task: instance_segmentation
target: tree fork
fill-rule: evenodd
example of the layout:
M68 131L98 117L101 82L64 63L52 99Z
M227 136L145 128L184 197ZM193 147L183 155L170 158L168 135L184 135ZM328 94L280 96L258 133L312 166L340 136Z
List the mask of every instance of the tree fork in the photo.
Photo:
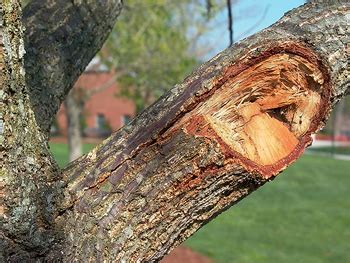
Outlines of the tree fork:
M50 223L58 232L54 236L51 252L41 249L43 257L69 262L109 261L130 262L152 262L160 260L169 250L179 244L215 216L273 178L301 155L303 151L311 142L311 134L321 128L335 103L349 91L349 27L349 2L333 0L313 2L291 11L273 26L232 46L201 66L180 84L176 86L140 115L131 123L115 133L88 154L71 163L63 172L63 185L59 184L61 178L56 179L57 192L53 197L55 204ZM62 201L59 194L62 188L64 196ZM39 239L42 243L46 238Z

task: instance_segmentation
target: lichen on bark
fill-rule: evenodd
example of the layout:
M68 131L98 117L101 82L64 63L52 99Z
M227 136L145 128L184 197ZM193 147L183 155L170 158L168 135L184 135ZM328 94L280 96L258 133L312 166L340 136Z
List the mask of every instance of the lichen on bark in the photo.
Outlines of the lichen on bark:
M181 83L177 85L152 106L141 114L129 125L118 131L89 153L68 165L61 174L48 151L47 140L47 128L53 115L83 66L97 49L101 41L97 40L91 48L86 42L80 46L84 63L74 63L74 74L64 78L64 85L58 89L52 101L46 99L42 105L49 105L48 113L38 117L45 107L37 108L38 98L43 99L45 85L60 86L60 81L49 77L63 72L64 63L55 70L42 72L39 66L35 66L35 40L45 45L46 37L35 26L27 39L33 40L31 56L27 56L30 73L30 89L25 85L23 66L23 27L20 21L20 9L17 0L2 1L0 57L1 103L2 109L0 127L2 131L1 152L2 163L0 188L1 194L1 261L63 261L67 262L110 261L151 262L160 260L165 254L218 214L270 180L301 154L310 141L310 133L322 127L332 106L349 90L349 78L350 8L348 0L312 2L290 12L273 26L232 46L201 66ZM283 141L284 153L269 152L269 158L242 150L233 137L248 142L251 136L254 147L260 143L260 134L252 133L251 125L261 127L260 121L266 118L279 132L271 134L278 139L281 133L286 133L291 137L289 141L277 140L276 145ZM74 20L74 3L83 11L91 5L101 10L93 1L67 2L50 1L49 9L56 12L62 7L72 20L62 20L62 31L51 28L54 23L49 23L48 31L58 41L51 44L53 49L59 44L73 20L79 25L74 36L84 35L79 40L90 39L86 32L97 33L91 37L106 37L93 29L84 31L83 26L90 16ZM28 9L29 25L36 9L39 19L48 15L45 5L39 6L42 1L35 1ZM308 112L311 122L293 116L301 109ZM117 13L120 9L120 1L106 1ZM250 81L260 86L264 92L253 93ZM37 91L42 95L35 98L33 82L40 84ZM104 28L103 19L96 24L97 28ZM246 130L236 129L232 123L237 123ZM67 50L74 48L73 41L66 46ZM312 97L313 101L306 101L305 96ZM60 60L59 52L52 56ZM111 26L113 18L106 23ZM293 72L285 73L286 68ZM254 125L250 122L254 117Z
M1 71L1 117L2 121L1 156L1 205L1 252L6 261L20 261L41 256L46 253L54 240L52 234L53 230L52 221L55 211L56 194L54 189L59 181L57 167L48 150L47 142L39 131L29 99L25 83L25 73L23 65L24 51L24 44L23 39L24 29L21 22L20 2L13 0L2 1L1 9Z

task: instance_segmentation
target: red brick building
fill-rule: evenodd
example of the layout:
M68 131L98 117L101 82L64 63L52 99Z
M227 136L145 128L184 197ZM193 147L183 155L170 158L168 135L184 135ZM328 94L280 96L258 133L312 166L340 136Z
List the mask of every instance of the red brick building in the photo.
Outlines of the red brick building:
M118 92L118 87L116 82L107 86L107 88L103 88L97 92L98 88L109 82L110 83L113 77L113 73L105 71L87 71L83 73L75 84L74 88L80 88L88 90L97 90L86 102L83 111L82 116L84 124L83 134L87 136L92 137L107 135L110 131L114 131L120 128L134 117L136 109L134 103L130 100L123 98L117 96ZM66 119L64 106L63 103L57 115L57 123L59 134L66 136L67 134L67 121Z

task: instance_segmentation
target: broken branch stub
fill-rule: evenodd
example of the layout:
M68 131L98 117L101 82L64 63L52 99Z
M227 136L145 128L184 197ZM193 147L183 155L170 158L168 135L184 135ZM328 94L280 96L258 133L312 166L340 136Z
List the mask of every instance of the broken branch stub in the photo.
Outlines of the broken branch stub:
M89 41L67 41L82 47L71 45L79 58L85 49L85 59L72 60L77 70L65 80L51 76L63 76L61 68L69 68L71 56L63 56L63 60L52 59L62 56L61 49L53 58L45 56L58 65L47 72L40 55L40 70L34 70L33 83L43 84L33 93L26 88L22 73L23 60L16 60L22 41L10 41L13 48L5 50L7 45L2 45L4 55L0 58L3 69L4 88L3 101L6 107L3 116L4 157L2 189L4 200L0 213L4 213L1 231L3 235L1 247L6 261L121 262L155 262L214 217L264 184L299 156L311 140L310 134L322 127L331 107L349 91L350 9L348 0L313 1L289 12L274 25L228 48L200 67L132 121L86 155L73 162L61 173L53 162L46 143L47 138L40 133L50 123L46 117L53 115L68 88L101 43L101 28L109 27L114 18L107 23L102 19L97 31L89 29L84 33L79 26L73 35L81 35L80 40L98 39L92 49ZM19 5L11 5L10 1L5 10L9 15L2 33L7 40L23 39ZM57 5L52 10L68 10L71 18L75 18L77 4ZM117 15L121 1L112 1L115 8L107 9ZM54 24L52 35L62 36L62 29ZM55 97L47 96L45 87L55 88ZM34 112L46 112L43 120L34 119ZM27 56L26 65L35 65L36 57ZM48 16L38 7L39 0L30 9ZM42 32L40 25L39 39L53 40ZM32 97L38 98L44 108L38 109ZM58 92L52 82L53 78L63 88ZM51 101L35 95L41 92ZM91 38L83 37L94 31ZM106 7L99 2L102 12ZM71 32L69 20L65 20ZM10 69L14 65L19 71Z
M172 248L179 244L214 217L273 178L301 155L303 151L311 142L311 135L323 126L330 110L349 88L349 33L349 1L338 0L325 3L312 2L292 11L271 27L232 46L202 65L182 82L173 88L126 126L119 130L88 154L73 162L64 170L65 190L65 200L61 203L60 216L55 220L69 238L63 245L68 254L64 260L70 261L76 258L103 261L116 261L120 260L148 262L157 261ZM83 222L83 226L76 222Z
M323 119L327 111L329 92L324 76L320 68L311 61L300 55L287 52L272 55L253 65L229 79L208 98L200 103L191 111L187 113L173 129L181 128L192 135L211 138L218 142L223 150L234 162L238 162L249 170L257 170L265 179L274 175L298 157L311 142L311 134L319 128L319 121Z
M106 258L119 260L123 258L150 261L159 259L171 248L178 244L226 207L238 201L272 178L300 155L311 140L311 134L319 128L328 112L330 101L329 77L317 56L309 49L296 43L286 43L273 47L255 57L228 66L211 78L210 89L204 90L194 78L187 81L183 92L171 101L171 106L159 119L141 115L133 123L118 132L87 155L72 163L65 171L67 182L67 196L64 206L71 208L58 220L64 222L66 230L73 235L78 230L75 222L85 219L88 214L93 214L99 224L88 224L80 235L76 235L67 246L73 253L81 253L73 247L79 248L86 238L92 238L101 243L105 251L114 251ZM88 257L104 259L104 255L93 252L92 247L87 247L84 253ZM154 241L160 248L155 251L149 250L146 245ZM174 236L156 234L174 230ZM158 104L164 106L167 97L163 97ZM132 229L132 235L125 233L125 229ZM124 145L120 148L113 148L112 145ZM138 120L146 126L141 129ZM139 250L133 250L136 241ZM140 120L153 120L146 124Z

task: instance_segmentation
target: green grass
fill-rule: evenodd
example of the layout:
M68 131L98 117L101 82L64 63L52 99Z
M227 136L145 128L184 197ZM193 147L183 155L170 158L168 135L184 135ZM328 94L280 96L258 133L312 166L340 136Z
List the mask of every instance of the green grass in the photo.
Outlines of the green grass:
M350 162L335 160L329 158L309 156L304 156L272 182L267 184L232 208L220 215L200 230L185 243L198 252L211 258L216 262L249 263L261 262L294 263L350 262L350 200L349 196L350 178L349 174L350 168Z
M335 263L350 262L350 200L349 196L350 182L350 162L308 155L303 157L272 182L265 185L233 207L219 216L201 229L184 244L220 263L268 263ZM67 146L63 144L51 144L51 149L62 167L67 161ZM93 145L85 145L84 151L91 149Z
M68 164L68 145L64 143L50 143L50 149L54 156L57 162L61 168L62 168ZM83 153L86 153L90 151L95 145L93 144L84 144L83 147Z
M310 148L308 149L311 153L312 151L317 152L332 153L337 154L350 155L350 147L346 147L340 146L342 147L324 147Z

